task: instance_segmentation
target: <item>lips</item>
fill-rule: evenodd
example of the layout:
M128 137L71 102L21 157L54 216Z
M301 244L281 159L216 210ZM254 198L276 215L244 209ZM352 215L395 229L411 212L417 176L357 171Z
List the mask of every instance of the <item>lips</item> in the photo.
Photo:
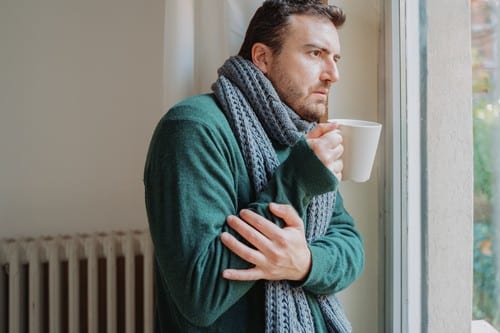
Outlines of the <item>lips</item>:
M325 91L321 90L319 91L314 91L313 94L321 95L322 96L326 96L328 93L328 91Z
M328 94L328 90L326 89L319 89L315 91L312 92L316 94L326 95Z

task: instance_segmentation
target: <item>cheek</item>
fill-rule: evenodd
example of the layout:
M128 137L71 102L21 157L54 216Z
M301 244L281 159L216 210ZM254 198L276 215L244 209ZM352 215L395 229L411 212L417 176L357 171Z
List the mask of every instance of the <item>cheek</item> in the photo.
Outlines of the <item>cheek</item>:
M297 67L297 70L295 74L295 81L302 86L306 90L317 85L319 81L320 73L319 66L315 63L307 63L300 67Z
M277 90L281 92L281 97L286 97L289 101L306 98L312 88L317 86L318 80L315 76L317 71L317 64L309 62L305 60L301 60L293 59L296 61L289 61L286 65L282 63L274 68L274 71L270 73L269 77Z
M312 81L314 81L315 72L316 70L313 65L301 64L303 65L298 65L294 67L290 67L288 73L289 79L293 82L295 86L301 90L307 90L311 84Z
M305 86L309 80L310 81L315 74L318 70L318 63L305 58L294 58L289 62L285 68L282 68L283 72L287 74L294 82L300 83Z

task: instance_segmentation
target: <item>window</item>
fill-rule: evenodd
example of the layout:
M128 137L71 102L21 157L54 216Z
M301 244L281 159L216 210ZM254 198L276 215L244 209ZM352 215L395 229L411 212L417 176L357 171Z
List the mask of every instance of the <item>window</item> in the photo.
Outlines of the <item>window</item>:
M470 3L455 1L394 1L387 1L386 40L390 41L390 47L383 47L390 53L386 60L388 98L386 129L392 128L391 152L386 156L391 163L385 168L388 182L387 210L392 218L386 225L388 269L385 286L387 322L384 332L399 333L444 332L468 332L471 328L472 297L473 157L472 140L470 46Z
M471 0L471 28L473 84L473 121L474 143L474 279L473 302L473 318L486 320L500 330L500 176L500 65L500 24L498 20L500 13L500 0Z

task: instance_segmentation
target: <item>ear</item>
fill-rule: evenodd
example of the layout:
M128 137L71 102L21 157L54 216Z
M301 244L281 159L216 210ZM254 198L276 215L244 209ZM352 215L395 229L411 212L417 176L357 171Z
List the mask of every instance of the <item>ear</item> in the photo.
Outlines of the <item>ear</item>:
M262 43L255 43L252 47L251 53L252 57L252 62L266 75L270 69L272 58L272 50L266 45Z

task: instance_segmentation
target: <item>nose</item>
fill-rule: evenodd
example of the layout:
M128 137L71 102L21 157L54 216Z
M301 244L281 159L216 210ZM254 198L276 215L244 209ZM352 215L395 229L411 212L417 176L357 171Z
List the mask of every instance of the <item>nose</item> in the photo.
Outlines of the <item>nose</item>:
M321 74L320 80L326 82L331 83L329 84L334 83L339 80L340 76L337 62L333 59L332 58L328 58L325 62L324 67Z

